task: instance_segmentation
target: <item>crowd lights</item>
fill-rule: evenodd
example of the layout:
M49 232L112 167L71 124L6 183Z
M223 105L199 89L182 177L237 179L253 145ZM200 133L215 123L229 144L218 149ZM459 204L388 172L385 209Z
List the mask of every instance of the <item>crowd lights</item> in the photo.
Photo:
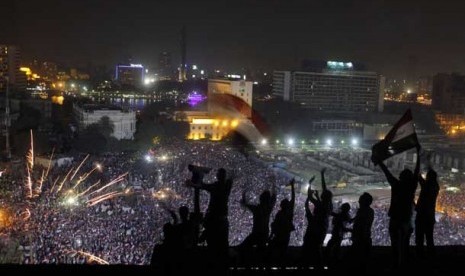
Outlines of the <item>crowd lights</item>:
M289 138L287 142L287 143L289 146L293 146L295 141L294 140L293 138Z
M261 145L267 145L267 139L262 139L261 141Z
M351 143L352 146L358 146L359 142L357 138L352 138Z
M333 143L332 138L331 140L330 138L326 140L326 144L327 146L331 146Z

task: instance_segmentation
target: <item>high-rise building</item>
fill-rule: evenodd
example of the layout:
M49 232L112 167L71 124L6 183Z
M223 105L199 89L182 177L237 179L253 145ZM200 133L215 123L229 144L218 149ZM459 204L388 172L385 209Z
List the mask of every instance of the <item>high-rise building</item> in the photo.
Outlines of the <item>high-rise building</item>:
M374 72L362 71L356 71L353 63L349 62L327 61L324 67L315 68L311 67L310 71L275 71L273 75L273 95L280 97L284 100L298 103L303 107L324 112L380 112L383 110L384 98L384 77Z
M173 74L173 70L171 58L171 53L167 52L162 52L159 54L158 63L158 74L160 79L163 80L169 80L171 79Z
M25 73L20 70L20 53L19 49L15 46L4 45L0 45L0 91L5 91L6 87L6 78L8 78L9 85L11 90L16 91L22 91L26 88L27 80Z
M115 80L119 82L120 84L125 85L133 86L135 87L143 85L144 81L145 71L144 67L140 64L136 64L122 65L121 64L116 66L115 76Z
M186 59L187 51L186 31L186 27L184 25L181 31L181 39L180 43L181 57L181 63L179 71L179 79L178 77L179 82L183 82L183 81L187 80L187 63Z
M434 76L433 81L432 106L434 110L439 111L444 113L459 114L465 114L465 76L456 74L438 74Z

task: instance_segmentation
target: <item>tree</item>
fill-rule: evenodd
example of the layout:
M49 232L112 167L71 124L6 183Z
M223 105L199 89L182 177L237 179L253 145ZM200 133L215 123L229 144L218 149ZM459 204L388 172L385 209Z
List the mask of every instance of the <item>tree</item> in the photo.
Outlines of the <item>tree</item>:
M98 123L99 131L105 138L109 138L114 131L114 125L110 118L107 116L103 116L99 121Z

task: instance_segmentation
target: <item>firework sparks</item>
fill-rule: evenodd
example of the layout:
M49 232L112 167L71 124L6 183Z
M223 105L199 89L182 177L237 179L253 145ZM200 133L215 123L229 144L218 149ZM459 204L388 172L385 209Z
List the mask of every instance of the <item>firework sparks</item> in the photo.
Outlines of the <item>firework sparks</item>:
M88 154L82 161L73 174L70 179L71 180L73 180L77 173L80 169L84 163L88 158L90 155Z
M68 178L68 177L73 170L74 168L73 166L66 175L65 177L60 184L60 185L57 190L56 193L60 192L64 184Z
M94 206L95 205L103 201L125 194L124 192L120 192L116 191L114 192L110 192L106 194L90 199L87 201L88 207Z
M89 262L95 261L97 263L103 265L107 265L110 263L103 259L96 256L90 253L82 251L70 250L68 250L64 253L74 253L87 257Z
M100 184L100 180L98 181L94 184L92 185L87 189L81 193L80 192L77 196L79 197L82 196L89 191L94 187L99 184Z
M111 181L107 184L95 191L94 191L88 195L91 195L100 192L106 188L117 183L121 182L128 173L128 172L125 173L117 177Z

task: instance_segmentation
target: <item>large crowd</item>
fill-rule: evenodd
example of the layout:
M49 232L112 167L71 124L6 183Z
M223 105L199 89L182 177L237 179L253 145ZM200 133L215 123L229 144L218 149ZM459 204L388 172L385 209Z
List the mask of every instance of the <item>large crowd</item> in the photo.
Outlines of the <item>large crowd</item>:
M290 180L288 175L253 157L249 157L226 144L203 142L195 143L177 140L157 146L147 152L110 153L100 156L90 156L80 170L79 175L93 169L97 162L104 168L90 176L79 186L82 191L98 181L106 183L127 172L124 180L108 188L110 190L129 191L91 206L85 202L88 198L81 199L75 204L66 204L63 192L56 192L56 179L64 176L86 157L82 154L74 154L72 163L53 167L44 182L41 191L36 197L27 198L26 176L25 169L11 170L2 175L2 193L0 197L1 208L9 211L13 221L0 229L1 237L17 240L22 263L84 263L89 261L89 253L111 264L148 264L155 244L163 241L162 226L171 220L169 209L174 210L184 205L193 210L193 189L184 183L192 176L187 167L190 163L215 169L210 174L206 175L204 181L212 184L215 180L215 170L222 166L233 180L229 203L229 245L238 246L252 230L252 215L240 202L245 190L248 203L257 204L259 196L264 190L270 190L275 186L277 193L277 203L289 196L289 189L286 185ZM435 240L437 245L452 245L464 243L465 225L462 218L443 213L438 219L435 229ZM387 204L374 201L375 216L372 231L373 245L389 245ZM295 229L291 235L289 246L302 246L306 224L304 203L307 195L297 193L293 221ZM459 206L456 202L463 202L464 193L457 194L441 192L439 200L441 206ZM200 196L201 211L205 211L209 199L208 194L203 192ZM351 202L351 218L355 215L359 203ZM64 183L63 191L72 187L74 182ZM348 232L342 244L350 243ZM37 167L34 177L39 178L41 172ZM271 214L272 219L278 210L276 205ZM333 210L338 210L341 202L336 202Z

